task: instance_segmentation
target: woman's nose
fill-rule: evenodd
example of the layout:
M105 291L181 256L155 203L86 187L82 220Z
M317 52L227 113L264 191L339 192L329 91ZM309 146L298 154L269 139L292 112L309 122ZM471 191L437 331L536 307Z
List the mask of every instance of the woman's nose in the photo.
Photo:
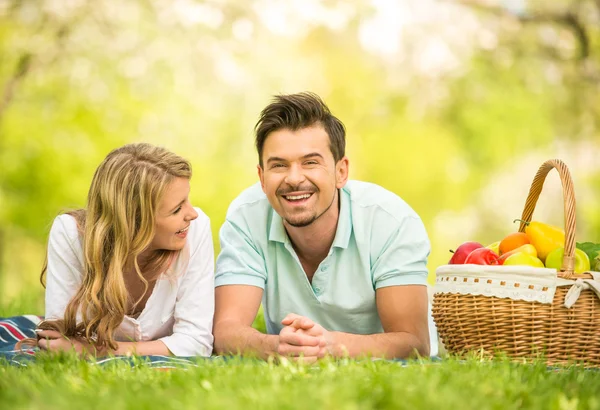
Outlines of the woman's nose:
M186 215L186 220L191 221L191 220L195 220L198 216L198 213L190 204L188 213Z

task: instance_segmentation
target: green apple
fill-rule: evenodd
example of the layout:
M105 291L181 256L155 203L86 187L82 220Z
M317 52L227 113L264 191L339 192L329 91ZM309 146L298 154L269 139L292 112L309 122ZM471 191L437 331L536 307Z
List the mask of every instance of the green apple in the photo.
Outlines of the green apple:
M495 253L499 255L499 249L500 241L497 241L485 247L489 249L490 249Z
M575 248L575 255L574 272L579 274L590 270L590 261L588 256L583 250ZM555 269L560 270L562 267L564 248L560 247L555 249L548 254L546 258L546 267Z
M516 252L505 259L503 265L524 265L543 268L544 265L542 261L536 257L528 253L524 252Z

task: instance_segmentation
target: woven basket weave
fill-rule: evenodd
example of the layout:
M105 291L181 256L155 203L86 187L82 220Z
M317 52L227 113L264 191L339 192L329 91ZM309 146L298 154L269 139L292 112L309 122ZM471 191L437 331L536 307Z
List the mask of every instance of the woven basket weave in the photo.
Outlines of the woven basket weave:
M450 353L461 355L474 350L488 357L501 352L512 358L521 359L543 358L548 364L564 364L577 362L589 367L600 367L600 299L589 289L582 291L576 303L570 308L564 307L565 297L576 278L592 278L590 274L574 275L573 270L574 262L576 222L575 217L575 199L572 180L566 164L559 160L548 160L540 167L533 181L521 219L525 221L530 221L546 177L550 170L557 169L563 186L565 217L565 249L562 269L556 273L556 290L550 303L545 303L479 294L440 291L439 281L454 281L457 290L468 280L462 276L458 279L447 274L448 266L438 268L438 276L433 305L433 314L439 333L446 348ZM515 280L509 284L513 288L532 289L535 273L531 273L532 269L523 269L523 273L516 272ZM498 281L503 281L502 269L511 269L514 274L517 267L495 267L491 275L496 275ZM527 225L522 221L519 231L524 232ZM453 270L460 269L459 265L451 265ZM446 272L445 277L440 277L440 271Z

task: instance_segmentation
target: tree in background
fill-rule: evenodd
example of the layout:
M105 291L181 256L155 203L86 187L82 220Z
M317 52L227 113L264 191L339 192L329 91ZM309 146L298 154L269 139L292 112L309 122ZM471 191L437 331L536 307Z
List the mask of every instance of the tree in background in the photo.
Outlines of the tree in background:
M432 240L431 273L449 258L447 250L466 240L493 241L518 228L511 221L520 216L529 185L539 165L547 158L562 157L572 170L578 201L578 238L600 241L600 163L592 153L599 148L599 51L600 4L596 1L531 2L521 1L318 1L234 0L152 2L17 0L0 2L0 210L0 292L3 302L24 292L42 292L36 283L50 221L62 210L82 206L94 168L111 148L140 139L162 145L188 157L193 162L192 200L211 217L215 240L230 201L244 188L256 181L252 129L260 111L273 94L310 90L319 93L347 126L352 178L376 182L399 194L422 215ZM534 217L562 225L562 200L558 178L549 178Z

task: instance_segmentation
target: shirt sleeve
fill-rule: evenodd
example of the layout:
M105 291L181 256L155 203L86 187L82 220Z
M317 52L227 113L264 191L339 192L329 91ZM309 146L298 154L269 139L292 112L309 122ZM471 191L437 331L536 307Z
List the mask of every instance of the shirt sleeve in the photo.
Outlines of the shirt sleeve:
M179 285L174 314L175 321L173 327L173 334L160 339L175 356L211 356L213 344L212 330L214 310L214 251L209 219L203 214L203 219L198 227L200 232L197 246L190 250L190 258L188 267Z
M220 231L220 239L221 251L217 259L215 286L232 285L249 285L258 287L264 289L266 284L267 276L263 257L250 238L240 227L228 219L225 222Z
M74 218L67 214L56 217L49 233L47 260L45 303L45 319L63 319L66 307L81 286L83 275L82 250L80 241L78 237L77 225Z
M426 285L428 273L426 265L430 250L430 243L424 226L419 216L407 216L391 230L390 234L380 237L381 245L376 253L372 267L372 276L375 289L391 286L402 285Z

